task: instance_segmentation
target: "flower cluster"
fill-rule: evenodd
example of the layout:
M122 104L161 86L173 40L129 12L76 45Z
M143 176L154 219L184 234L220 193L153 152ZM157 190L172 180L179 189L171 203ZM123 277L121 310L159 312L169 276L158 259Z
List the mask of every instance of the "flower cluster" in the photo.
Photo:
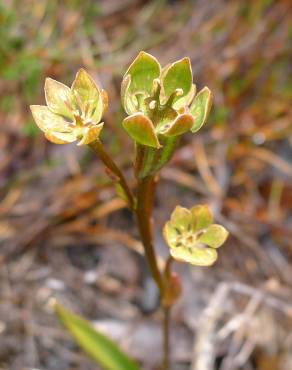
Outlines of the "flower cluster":
M99 88L91 77L84 69L80 69L77 74L75 80L70 88L63 84L48 77L45 83L45 93L47 106L33 105L30 107L35 121L39 127L45 134L46 138L53 143L60 144L70 143L79 140L78 145L84 145L89 144L98 138L104 123L100 123L102 116L107 107L107 93Z
M121 94L123 106L128 115L123 122L123 126L130 136L139 144L157 149L161 147L161 140L165 137L167 138L179 136L188 131L197 132L205 122L209 113L212 101L212 95L209 89L205 86L196 96L196 87L193 83L193 79L191 65L189 58L184 58L162 68L157 60L151 55L141 51L128 69L122 81Z
M222 245L227 238L228 234L227 230L222 226L217 224L213 224L213 219L211 211L207 205L198 205L200 206L195 206L189 210L180 206L176 207L171 216L171 219L165 225L163 232L165 239L170 248L170 252L173 258L180 261L184 261L199 266L208 266L213 264L217 258L217 253L216 249Z

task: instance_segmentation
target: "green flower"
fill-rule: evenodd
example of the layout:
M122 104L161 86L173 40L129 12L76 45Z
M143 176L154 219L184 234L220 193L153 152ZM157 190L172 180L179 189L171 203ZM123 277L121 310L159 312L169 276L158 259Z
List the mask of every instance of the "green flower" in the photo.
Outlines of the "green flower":
M217 224L213 224L213 219L211 211L207 205L201 205L193 207L189 210L178 205L173 212L170 220L165 225L163 232L165 240L170 248L170 252L173 258L180 261L184 261L199 266L208 266L213 264L217 258L217 253L216 249L222 245L226 240L228 236L227 230L222 226Z
M35 105L30 106L35 121L39 128L44 132L47 139L52 142L58 144L70 143L79 140L78 145L83 145L91 143L98 138L103 125L100 121L104 112L107 107L107 96L106 92L98 87L95 82L84 69L80 69L77 74L75 80L70 88L63 84L48 77L45 83L45 94L47 106Z
M126 112L129 116L123 121L123 126L129 134L137 143L156 148L161 148L160 138L166 137L169 138L181 135L188 131L196 132L200 129L207 119L210 109L212 101L212 93L206 86L196 96L196 88L193 83L193 79L191 65L189 58L184 58L166 66L162 69L158 61L152 56L144 52L140 52L128 69L122 81L121 91L122 103Z

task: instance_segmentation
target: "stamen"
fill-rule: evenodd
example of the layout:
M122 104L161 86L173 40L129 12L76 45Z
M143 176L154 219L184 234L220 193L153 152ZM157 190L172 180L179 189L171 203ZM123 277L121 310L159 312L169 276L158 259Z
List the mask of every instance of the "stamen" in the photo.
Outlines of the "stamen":
M158 103L154 100L153 100L149 103L149 107L152 111L153 110L156 108L157 104Z
M183 94L183 90L179 88L175 90L170 96L165 104L167 106L171 107L173 103L175 98L182 95Z
M161 90L161 83L160 79L156 78L153 81L153 97L154 99L159 101L159 98Z

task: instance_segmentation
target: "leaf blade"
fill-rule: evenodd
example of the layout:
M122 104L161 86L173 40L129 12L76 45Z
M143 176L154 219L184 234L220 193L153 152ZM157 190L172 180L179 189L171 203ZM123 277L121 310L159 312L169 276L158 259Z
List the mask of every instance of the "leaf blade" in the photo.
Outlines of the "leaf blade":
M138 365L123 352L113 341L94 329L89 322L65 308L59 304L55 304L54 309L60 319L73 336L82 349L95 361L106 370L139 370Z

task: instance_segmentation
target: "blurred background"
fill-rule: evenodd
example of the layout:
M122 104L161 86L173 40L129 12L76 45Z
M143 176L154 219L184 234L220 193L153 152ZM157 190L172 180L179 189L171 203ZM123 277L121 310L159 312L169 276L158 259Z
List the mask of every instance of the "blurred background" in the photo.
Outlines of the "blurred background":
M100 162L89 150L71 145L54 145L49 143L33 122L29 109L29 104L45 104L43 89L45 77L49 76L70 85L78 68L85 67L108 92L110 107L106 115L102 139L134 184L131 169L133 145L120 126L124 116L119 96L121 78L132 59L142 50L150 52L164 64L188 55L192 62L195 82L200 89L206 85L214 92L214 104L208 123L197 135L185 135L171 163L162 171L155 206L155 233L157 250L162 257L168 255L160 230L177 203L189 207L199 203L209 203L218 221L231 232L228 241L220 251L219 260L213 268L197 268L179 264L175 268L184 279L184 294L172 313L173 370L292 370L292 163L291 115L292 79L292 5L290 0L216 1L63 0L1 0L0 7L0 370L57 370L98 369L79 350L51 312L48 303L53 296L75 311L93 321L96 325L119 341L123 347L143 364L143 369L156 369L160 359L160 313L156 311L159 296L141 255L141 248L131 215L117 197Z

